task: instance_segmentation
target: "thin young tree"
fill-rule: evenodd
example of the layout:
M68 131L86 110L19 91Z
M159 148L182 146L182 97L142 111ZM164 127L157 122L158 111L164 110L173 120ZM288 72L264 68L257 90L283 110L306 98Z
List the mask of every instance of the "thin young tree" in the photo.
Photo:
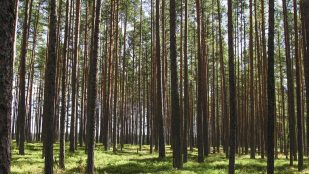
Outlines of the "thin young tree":
M55 112L55 92L56 86L55 82L56 78L56 59L57 55L56 48L57 33L56 35L57 27L57 22L56 5L57 0L49 0L49 31L48 52L46 65L45 72L45 81L44 94L43 117L43 143L45 162L45 174L53 174L53 137L54 131L53 124Z
M229 174L234 174L235 172L235 162L236 142L236 135L237 119L236 100L235 82L234 61L234 51L233 30L233 17L232 0L228 0L228 54L229 74L229 81L230 101L230 119L229 148Z
M0 173L10 173L11 153L11 108L12 98L13 66L14 54L15 22L15 18L17 9L15 9L15 1L0 1L0 49L1 47L0 56L0 109L0 145Z

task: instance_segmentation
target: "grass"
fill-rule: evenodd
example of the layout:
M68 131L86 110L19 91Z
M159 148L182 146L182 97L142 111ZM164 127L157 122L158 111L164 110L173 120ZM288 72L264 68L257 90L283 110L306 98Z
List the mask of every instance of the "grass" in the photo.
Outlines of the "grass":
M210 154L203 163L197 163L197 151L189 152L188 161L181 170L176 170L172 168L172 154L169 146L166 147L167 157L163 160L157 160L157 153L151 154L149 152L149 146L143 146L141 151L137 151L138 146L126 145L124 149L115 153L111 151L104 151L101 145L97 145L95 153L95 169L96 173L115 173L120 174L143 173L159 173L166 174L171 173L192 174L196 173L219 174L223 174L227 173L228 161L223 153L215 154ZM14 141L12 148L12 165L11 169L13 174L36 174L43 173L44 165L44 160L42 157L42 143L26 143L25 156L18 155L18 150ZM77 151L73 154L68 152L68 146L66 147L65 170L61 170L58 166L59 156L59 144L54 144L54 154L55 164L54 169L55 173L64 174L85 173L87 155L85 153L85 149L78 147ZM248 155L243 155L236 158L236 173L245 174L261 174L266 173L266 159L250 159ZM289 167L289 161L282 156L280 156L275 162L275 173L282 174L297 174L297 161L293 167ZM300 174L309 174L309 164L307 156L304 160L304 166L305 170Z

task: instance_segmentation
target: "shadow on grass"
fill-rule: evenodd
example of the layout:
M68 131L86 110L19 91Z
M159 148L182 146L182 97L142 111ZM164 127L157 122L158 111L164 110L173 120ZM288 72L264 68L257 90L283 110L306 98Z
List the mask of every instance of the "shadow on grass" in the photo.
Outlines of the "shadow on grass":
M101 168L97 167L96 170L97 173L117 173L122 174L141 173L155 173L163 171L166 171L171 169L171 166L167 163L162 165L158 165L152 164L154 165L149 165L148 163L144 163L128 162L128 163L117 165L108 165L105 167Z

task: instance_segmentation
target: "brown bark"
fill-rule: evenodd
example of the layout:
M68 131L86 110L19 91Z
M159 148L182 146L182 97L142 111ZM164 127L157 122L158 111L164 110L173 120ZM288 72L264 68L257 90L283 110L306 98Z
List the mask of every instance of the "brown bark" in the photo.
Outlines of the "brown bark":
M91 53L88 80L88 84L87 117L87 173L90 174L94 173L94 149L95 141L94 143L95 129L95 111L96 105L97 89L96 85L97 67L98 49L99 31L99 26L101 7L101 0L97 0L97 1L93 3L93 19L94 17L93 25Z
M16 14L15 3L14 1L0 1L0 25L1 23L0 32L0 78L0 89L1 93L0 98L0 160L0 173L10 173L11 153L10 147L11 143L11 113L12 93L13 71L14 49L15 27L15 18Z
M49 28L48 54L46 65L45 74L44 100L43 111L43 142L45 161L45 170L44 170L46 174L53 174L53 143L54 125L49 123L53 123L54 119L55 111L55 92L56 84L55 86L56 70L56 56L57 58L56 49L56 44L57 34L56 36L57 27L56 0L50 0L49 3L49 13L50 17Z

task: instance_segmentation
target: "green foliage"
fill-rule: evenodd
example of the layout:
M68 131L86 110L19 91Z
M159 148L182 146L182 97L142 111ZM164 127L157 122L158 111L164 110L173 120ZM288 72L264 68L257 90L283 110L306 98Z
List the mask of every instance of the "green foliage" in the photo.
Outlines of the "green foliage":
M135 173L178 173L187 174L198 173L219 174L223 174L227 173L228 161L223 153L217 154L211 154L206 159L204 163L197 163L197 153L195 148L193 152L189 152L189 162L185 164L183 170L176 170L172 168L172 156L170 147L167 146L167 158L164 160L158 160L156 153L152 154L149 153L149 146L143 146L142 151L138 151L138 146L126 145L124 149L115 153L111 151L104 151L101 144L96 146L95 157L95 161L96 173L120 173L124 174ZM13 142L12 153L12 174L32 173L30 174L42 173L44 165L44 161L42 157L42 143L27 143L26 146L25 156L18 155L18 149ZM61 174L84 173L85 171L87 156L85 153L85 149L78 147L77 151L74 154L66 153L65 164L66 169L64 171L58 168L59 156L58 158L59 150L59 144L54 144L54 150L55 172ZM237 156L236 165L236 173L249 174L259 174L266 173L266 159L249 159L249 155L245 155L241 156ZM289 167L289 161L285 157L279 155L279 159L275 161L275 173L286 174L297 174L297 166ZM309 173L309 169L305 169L302 173ZM305 161L305 168L308 168L308 161ZM69 148L67 145L66 149L68 153Z

